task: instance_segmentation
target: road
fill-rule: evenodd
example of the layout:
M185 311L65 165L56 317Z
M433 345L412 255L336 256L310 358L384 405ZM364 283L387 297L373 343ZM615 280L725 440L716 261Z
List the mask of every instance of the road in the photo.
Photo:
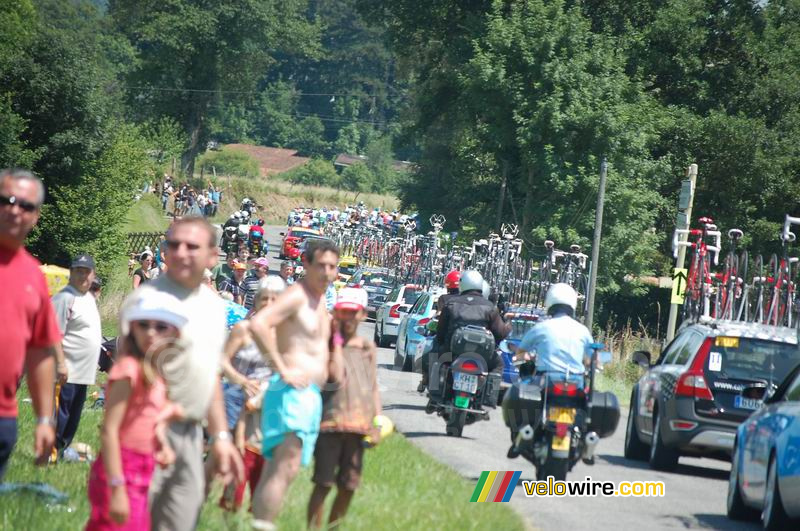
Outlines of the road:
M646 464L626 460L623 455L625 411L614 436L599 442L595 466L577 464L567 479L578 480L589 476L596 481L664 481L667 496L660 498L527 498L521 485L515 490L510 503L534 527L544 530L583 529L589 527L596 530L659 529L675 529L698 528L736 530L760 529L756 524L733 522L725 516L725 503L730 464L722 462L702 459L682 458L676 473L653 472ZM470 482L476 482L483 470L522 470L521 479L535 479L534 467L522 458L508 459L509 435L503 423L499 409L492 413L490 420L465 427L463 438L446 437L443 419L433 415L426 415L423 408L428 400L415 391L420 375L392 370L393 349L380 348L378 358L379 366L378 377L384 408L404 436L437 460L451 467ZM280 243L279 229L271 226L266 232L273 252ZM365 337L372 338L375 325L369 322L361 325L359 333ZM271 255L271 269L277 269L278 263Z

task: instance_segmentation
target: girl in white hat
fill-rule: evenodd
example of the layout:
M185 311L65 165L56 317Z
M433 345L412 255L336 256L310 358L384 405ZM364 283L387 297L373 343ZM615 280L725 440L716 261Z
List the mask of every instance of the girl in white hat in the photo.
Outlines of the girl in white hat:
M106 391L106 407L101 434L102 449L90 472L88 494L92 509L86 530L127 529L140 531L150 529L150 517L147 502L148 490L156 462L165 467L175 459L166 441L165 432L166 420L179 415L178 407L168 403L165 384L159 373L160 364L179 349L180 328L186 323L178 298L163 292L152 290L123 311L121 321L122 335L119 355L110 371Z

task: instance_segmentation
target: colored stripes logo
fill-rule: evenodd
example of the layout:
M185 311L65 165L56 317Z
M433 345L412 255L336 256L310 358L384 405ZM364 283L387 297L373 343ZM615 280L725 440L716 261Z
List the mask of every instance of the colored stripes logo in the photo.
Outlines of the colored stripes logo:
M471 502L508 502L510 499L516 487L522 471L483 471L479 479L470 501Z

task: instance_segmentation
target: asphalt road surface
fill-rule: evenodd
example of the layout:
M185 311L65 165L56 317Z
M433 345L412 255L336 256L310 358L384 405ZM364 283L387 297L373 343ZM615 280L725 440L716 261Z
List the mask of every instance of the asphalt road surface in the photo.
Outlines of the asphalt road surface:
M651 471L646 463L628 461L623 456L624 430L627 412L623 411L617 433L599 443L594 467L578 463L568 476L568 480L581 480L588 476L597 481L664 481L666 493L663 498L588 497L584 498L527 498L520 483L509 502L534 527L545 530L584 529L604 530L653 529L699 529L753 530L761 528L754 523L742 523L729 520L724 513L730 464L706 459L681 458L677 472L671 473ZM521 479L535 479L534 467L522 458L508 459L506 455L510 440L499 409L492 412L490 420L466 426L462 438L446 437L444 421L438 416L425 414L424 409L427 399L415 391L420 375L392 370L394 348L380 348L378 358L379 366L378 377L385 413L391 417L399 431L415 444L437 460L451 467L470 482L476 482L483 470L521 470ZM267 234L270 245L271 269L277 269L278 264L275 251L280 244L279 227L268 227ZM375 326L369 322L361 325L359 333L371 339Z

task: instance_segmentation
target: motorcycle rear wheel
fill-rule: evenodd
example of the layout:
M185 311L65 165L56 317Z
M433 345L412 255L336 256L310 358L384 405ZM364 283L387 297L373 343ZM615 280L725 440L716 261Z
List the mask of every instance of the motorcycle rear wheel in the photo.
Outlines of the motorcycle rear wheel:
M548 455L546 461L536 468L537 478L538 481L545 481L549 476L553 476L554 481L565 481L569 467L569 458L555 458Z
M464 411L454 410L451 414L446 426L446 432L448 436L461 437L466 420L467 413Z

